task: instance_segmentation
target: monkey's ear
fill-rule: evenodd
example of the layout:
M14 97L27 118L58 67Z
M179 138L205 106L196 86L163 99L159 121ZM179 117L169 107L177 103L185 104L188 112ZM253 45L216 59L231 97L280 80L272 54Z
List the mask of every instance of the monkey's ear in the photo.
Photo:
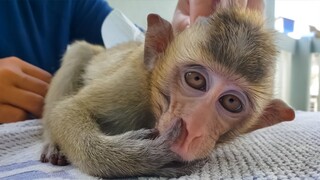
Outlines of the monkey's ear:
M144 56L144 62L148 69L148 70L152 70L153 69L156 62L158 56L165 51L165 50L173 38L173 32L171 24L167 21L163 19L158 15L154 14L149 14L147 18L148 25L145 39Z
M295 113L293 109L286 104L286 103L279 99L273 99L265 109L263 113L258 119L257 124L255 125L246 132L249 132L266 127L267 127L280 123L284 121L290 121L294 119L295 117Z

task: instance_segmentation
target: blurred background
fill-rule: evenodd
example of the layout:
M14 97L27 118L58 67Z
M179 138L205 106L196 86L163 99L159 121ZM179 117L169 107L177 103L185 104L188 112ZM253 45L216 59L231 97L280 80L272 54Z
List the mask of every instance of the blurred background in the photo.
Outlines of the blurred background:
M310 111L320 111L320 107L319 84L320 80L319 76L320 62L320 0L265 0L265 13L268 26L277 30L277 42L279 53L277 64L276 79L276 86L274 90L277 98L283 99L285 101L297 110ZM121 11L136 24L142 28L146 28L146 18L149 13L157 13L167 20L171 21L178 0L108 0L111 6Z

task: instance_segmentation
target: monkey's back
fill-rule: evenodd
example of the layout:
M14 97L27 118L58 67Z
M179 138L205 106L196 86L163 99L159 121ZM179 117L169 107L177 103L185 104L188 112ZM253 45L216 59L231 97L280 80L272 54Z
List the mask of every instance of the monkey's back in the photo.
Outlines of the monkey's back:
M150 90L149 79L150 75L143 62L143 44L136 42L129 42L107 50L97 55L90 61L83 74L84 86L100 91L102 93L99 100L95 117L103 132L110 134L118 134L129 130L145 128L150 128L154 126L154 118L151 111L150 104ZM91 99L95 100L96 98Z

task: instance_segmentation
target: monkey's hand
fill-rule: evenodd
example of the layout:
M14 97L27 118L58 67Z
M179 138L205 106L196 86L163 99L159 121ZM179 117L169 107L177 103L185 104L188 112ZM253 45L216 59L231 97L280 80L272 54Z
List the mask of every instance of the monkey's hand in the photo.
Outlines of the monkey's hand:
M198 169L204 164L204 160L189 162L183 162L182 160L177 154L170 150L171 146L180 135L181 131L182 121L178 119L164 134L160 135L157 129L143 129L134 131L130 131L123 134L112 136L101 135L98 139L96 136L92 136L86 141L77 141L77 143L85 142L81 145L73 146L67 146L72 148L71 153L65 150L67 159L57 145L51 142L45 146L41 159L42 162L50 162L56 165L68 165L67 157L73 165L78 167L83 171L91 175L108 178L136 176L156 176L175 177L192 174L194 170Z
M128 147L134 148L136 146L140 151L135 158L137 162L135 165L135 169L138 170L138 175L148 175L176 177L191 174L194 170L198 169L203 165L205 161L201 160L192 162L183 162L181 158L175 153L170 150L170 148L174 141L180 136L181 132L182 120L177 120L164 134L160 135L157 129L145 129L134 131L130 131L122 135L119 141L123 141L119 143L129 145Z
M54 165L63 166L65 166L69 164L69 163L66 157L62 152L58 146L54 143L46 143L44 146L40 159L41 162L45 163L49 162Z

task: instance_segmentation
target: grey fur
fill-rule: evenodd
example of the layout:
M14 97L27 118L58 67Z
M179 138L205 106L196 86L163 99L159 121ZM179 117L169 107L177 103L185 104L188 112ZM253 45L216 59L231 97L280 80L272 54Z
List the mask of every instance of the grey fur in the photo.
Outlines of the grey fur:
M99 52L99 48L83 42L78 42L70 47L65 57L70 63L64 63L55 76L48 94L44 117L44 123L47 143L44 149L42 161L49 161L58 165L66 165L58 162L63 160L65 154L69 161L83 171L95 176L108 177L120 177L146 175L168 176L173 177L191 173L193 163L182 163L180 158L170 150L170 145L178 136L180 132L179 124L174 125L167 133L154 139L155 130L143 129L153 127L155 121L149 109L148 92L147 76L148 72L144 67L142 61L140 65L133 61L142 59L142 51L134 51L143 44L135 43L127 44L107 51L95 57L96 54L91 52ZM135 68L134 72L116 70L112 73L105 73L105 77L96 77L95 74L103 76L103 72L88 73L92 69L105 71L102 67L107 63L111 67L115 67L119 63L127 64L128 70ZM119 60L105 61L102 57L115 52L119 52ZM83 68L79 66L88 66L82 77L76 72ZM125 83L130 91L118 88ZM117 90L117 94L108 92L114 86ZM60 98L53 98L53 93L59 94ZM122 77L113 79L113 75ZM85 55L74 54L80 52ZM75 81L80 83L72 85ZM72 58L79 56L77 60ZM103 133L109 135L104 137ZM123 48L127 50L117 50ZM89 53L93 57L88 57ZM114 135L125 132L124 134ZM83 79L83 81L76 80Z

